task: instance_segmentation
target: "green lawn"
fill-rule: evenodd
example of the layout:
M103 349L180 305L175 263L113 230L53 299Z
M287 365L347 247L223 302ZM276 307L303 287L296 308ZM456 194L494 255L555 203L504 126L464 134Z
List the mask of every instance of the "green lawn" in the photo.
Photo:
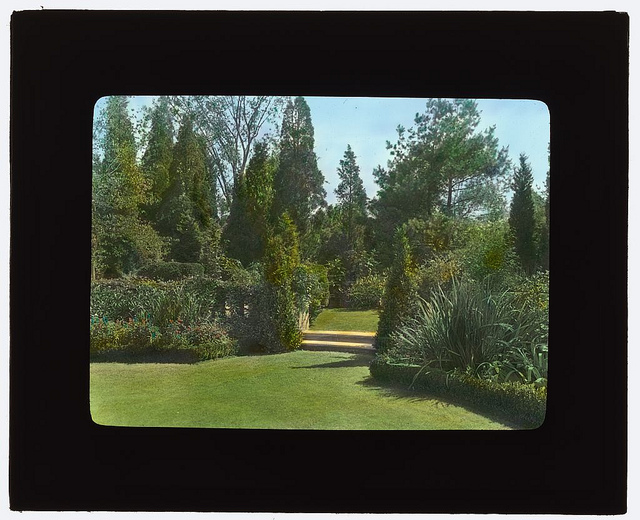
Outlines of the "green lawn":
M377 310L356 311L337 308L335 309L326 309L321 311L310 328L310 330L326 330L345 331L376 332L379 318Z
M297 351L290 353L272 355L235 357L193 364L125 363L91 363L91 413L94 421L102 425L136 426L309 429L510 429L504 425L460 407L423 397L406 390L379 386L369 376L369 354Z

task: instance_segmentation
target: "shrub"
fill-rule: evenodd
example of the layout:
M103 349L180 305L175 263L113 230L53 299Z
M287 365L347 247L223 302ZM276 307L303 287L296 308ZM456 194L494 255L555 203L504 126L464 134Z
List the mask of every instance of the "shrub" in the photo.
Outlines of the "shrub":
M329 295L329 290L328 271L326 267L318 264L301 264L294 270L292 283L294 291L296 295L298 310L302 312L308 310L311 319L315 318L322 308L328 305Z
M156 310L167 287L163 284L148 280L141 280L133 278L119 279L95 281L91 283L90 308L90 315L104 317L109 320L127 319L137 317L145 317Z
M90 327L90 353L92 357L115 352L125 351L131 354L143 354L156 348L161 344L162 335L159 329L146 320L130 319L126 321L119 320L111 321L103 317L92 317Z
M378 274L373 274L358 279L348 290L347 295L347 307L353 309L359 310L374 309L380 309L385 288L385 277Z
M457 371L449 373L435 369L423 369L415 365L391 364L388 359L378 355L370 365L370 372L373 378L380 381L402 384L436 397L452 398L486 411L495 413L525 428L537 428L543 423L546 411L547 388L531 384L503 383L479 379L469 374Z
M416 297L416 287L411 265L411 258L408 240L403 230L399 229L395 237L395 256L386 282L376 339L376 347L380 353L391 347L391 342L388 341L394 331L403 321L411 315Z
M181 320L170 323L166 329L159 347L166 352L173 351L188 351L193 353L195 360L202 361L234 355L237 351L237 342L231 338L221 325L215 322L204 322L191 326L186 324Z
M180 280L189 277L204 275L204 265L197 263L169 262L156 262L145 265L137 271L137 275L141 277L164 281Z

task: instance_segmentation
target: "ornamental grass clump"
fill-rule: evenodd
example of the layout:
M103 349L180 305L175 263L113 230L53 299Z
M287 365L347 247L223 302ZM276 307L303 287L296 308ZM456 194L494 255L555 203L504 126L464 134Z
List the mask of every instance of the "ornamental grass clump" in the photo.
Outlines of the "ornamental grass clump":
M511 291L496 287L489 278L481 283L454 280L447 291L440 286L433 290L428 300L420 300L417 313L401 325L392 336L395 348L388 354L395 362L415 364L425 367L434 367L447 371L456 369L483 378L498 380L513 380L514 376L530 383L533 375L546 380L546 361L541 350L546 344L545 327L540 325L546 316L525 304L520 304ZM528 368L534 364L526 355L532 351L536 357L537 372Z

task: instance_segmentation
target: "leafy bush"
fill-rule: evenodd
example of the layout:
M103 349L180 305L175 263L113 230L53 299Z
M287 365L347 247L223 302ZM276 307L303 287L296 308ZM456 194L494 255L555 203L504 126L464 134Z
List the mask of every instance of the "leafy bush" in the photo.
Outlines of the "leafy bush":
M379 381L399 383L436 397L452 398L486 411L495 413L525 428L538 428L545 419L547 391L545 387L532 384L504 383L479 379L469 374L458 371L448 373L435 369L424 369L417 365L397 364L391 363L385 356L377 356L370 366L370 372L373 378Z
M90 353L92 357L113 352L124 351L134 354L138 354L148 352L161 344L162 335L159 329L146 320L135 319L111 321L102 317L92 317L90 327Z
M292 283L293 289L296 295L298 310L303 312L308 310L311 319L315 318L322 308L328 306L329 294L329 284L326 267L318 264L301 264L294 270Z
M202 361L234 355L237 351L237 341L231 338L225 330L216 322L204 322L191 326L186 324L181 320L168 324L159 347L165 351L178 350L186 350L192 352L197 361Z
M384 276L377 274L373 274L358 279L348 290L347 297L347 307L353 309L359 310L376 309L380 309L384 293L386 280Z
M141 277L164 281L180 280L189 277L204 275L204 265L197 263L167 262L156 262L145 265L137 271L137 275Z

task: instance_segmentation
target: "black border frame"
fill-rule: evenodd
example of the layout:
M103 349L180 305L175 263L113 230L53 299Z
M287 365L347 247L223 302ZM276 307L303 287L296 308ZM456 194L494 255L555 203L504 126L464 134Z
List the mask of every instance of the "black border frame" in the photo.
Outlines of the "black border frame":
M11 25L11 194L10 505L13 510L494 513L569 513L618 514L626 512L627 327L628 15L619 13L451 12L314 12L26 11L13 14ZM91 128L94 102L104 95L223 93L432 97L523 98L545 101L551 113L551 370L546 423L536 430L507 432L327 432L117 428L94 425L89 416L86 312L89 294Z

